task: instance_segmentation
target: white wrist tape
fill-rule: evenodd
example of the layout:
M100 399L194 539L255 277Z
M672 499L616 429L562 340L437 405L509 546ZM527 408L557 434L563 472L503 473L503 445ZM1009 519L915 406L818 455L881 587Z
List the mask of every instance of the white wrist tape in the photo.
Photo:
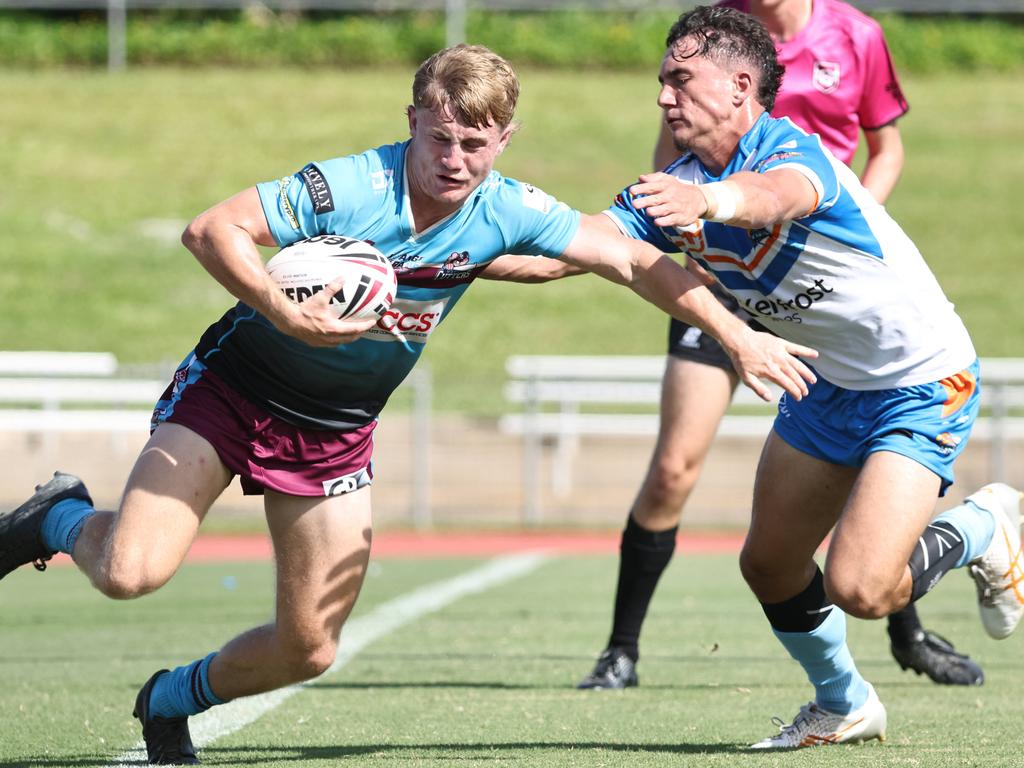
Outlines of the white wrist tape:
M713 182L713 183L698 185L707 203L707 211L703 217L705 220L723 223L735 218L741 202L741 195L733 184L726 182Z

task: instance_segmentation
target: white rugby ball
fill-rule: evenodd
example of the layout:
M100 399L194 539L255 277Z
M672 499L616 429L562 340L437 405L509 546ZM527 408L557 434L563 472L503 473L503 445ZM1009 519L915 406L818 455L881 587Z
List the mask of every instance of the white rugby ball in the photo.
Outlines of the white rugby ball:
M344 279L343 287L331 299L330 306L340 319L361 320L379 318L388 310L397 292L396 276L390 261L374 247L363 241L339 235L319 235L285 246L267 262L266 269L285 294L295 302L301 303L326 288L331 281L339 277Z

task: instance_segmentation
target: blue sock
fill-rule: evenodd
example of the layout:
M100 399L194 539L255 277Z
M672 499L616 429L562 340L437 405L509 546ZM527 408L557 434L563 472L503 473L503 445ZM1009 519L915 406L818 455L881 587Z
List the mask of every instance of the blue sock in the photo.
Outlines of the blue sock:
M962 535L964 542L963 553L954 567L961 567L982 555L990 543L995 531L995 520L992 513L968 499L963 504L939 514L934 520L943 521L954 527Z
M224 703L211 690L208 678L208 671L210 663L217 653L213 652L206 657L175 669L157 678L151 692L149 713L151 717L173 718L190 716L206 710L215 705Z
M68 498L58 502L51 507L44 517L40 532L42 543L51 552L61 552L72 555L75 544L87 519L96 513L94 507L87 501L75 498Z
M867 701L869 690L868 684L859 674L845 641L846 637L846 624L845 613L833 606L828 617L819 626L810 632L783 632L774 630L777 637L792 657L801 664L815 689L815 701L821 708L837 714L846 714L860 707Z

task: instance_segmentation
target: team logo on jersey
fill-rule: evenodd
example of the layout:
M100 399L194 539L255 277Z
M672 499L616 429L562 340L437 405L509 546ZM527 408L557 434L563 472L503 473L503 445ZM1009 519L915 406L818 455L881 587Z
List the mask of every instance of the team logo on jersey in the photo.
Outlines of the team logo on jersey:
M473 263L469 251L450 252L441 265L417 263L413 267L400 270L396 264L400 284L413 287L434 288L448 288L472 282L487 265Z
M431 334L440 322L448 301L447 297L431 301L416 301L405 299L396 299L374 327L364 334L363 339L375 341L425 344Z
M332 192L322 172L314 164L309 163L300 173L314 208L314 214L329 213L335 211Z
M840 83L840 64L837 62L823 61L815 61L813 69L813 75L812 80L815 87L821 92L827 94L834 92L838 87Z
M436 279L449 281L452 280L463 280L468 278L472 269L470 262L470 256L468 251L452 252L447 258L438 271Z

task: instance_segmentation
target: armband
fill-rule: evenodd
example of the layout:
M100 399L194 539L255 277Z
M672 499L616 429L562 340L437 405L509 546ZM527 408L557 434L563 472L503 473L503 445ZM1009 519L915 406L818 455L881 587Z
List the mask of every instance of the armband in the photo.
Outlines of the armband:
M701 218L710 221L725 223L735 218L742 201L742 193L737 189L736 185L728 182L714 182L698 186L705 199L707 210Z

